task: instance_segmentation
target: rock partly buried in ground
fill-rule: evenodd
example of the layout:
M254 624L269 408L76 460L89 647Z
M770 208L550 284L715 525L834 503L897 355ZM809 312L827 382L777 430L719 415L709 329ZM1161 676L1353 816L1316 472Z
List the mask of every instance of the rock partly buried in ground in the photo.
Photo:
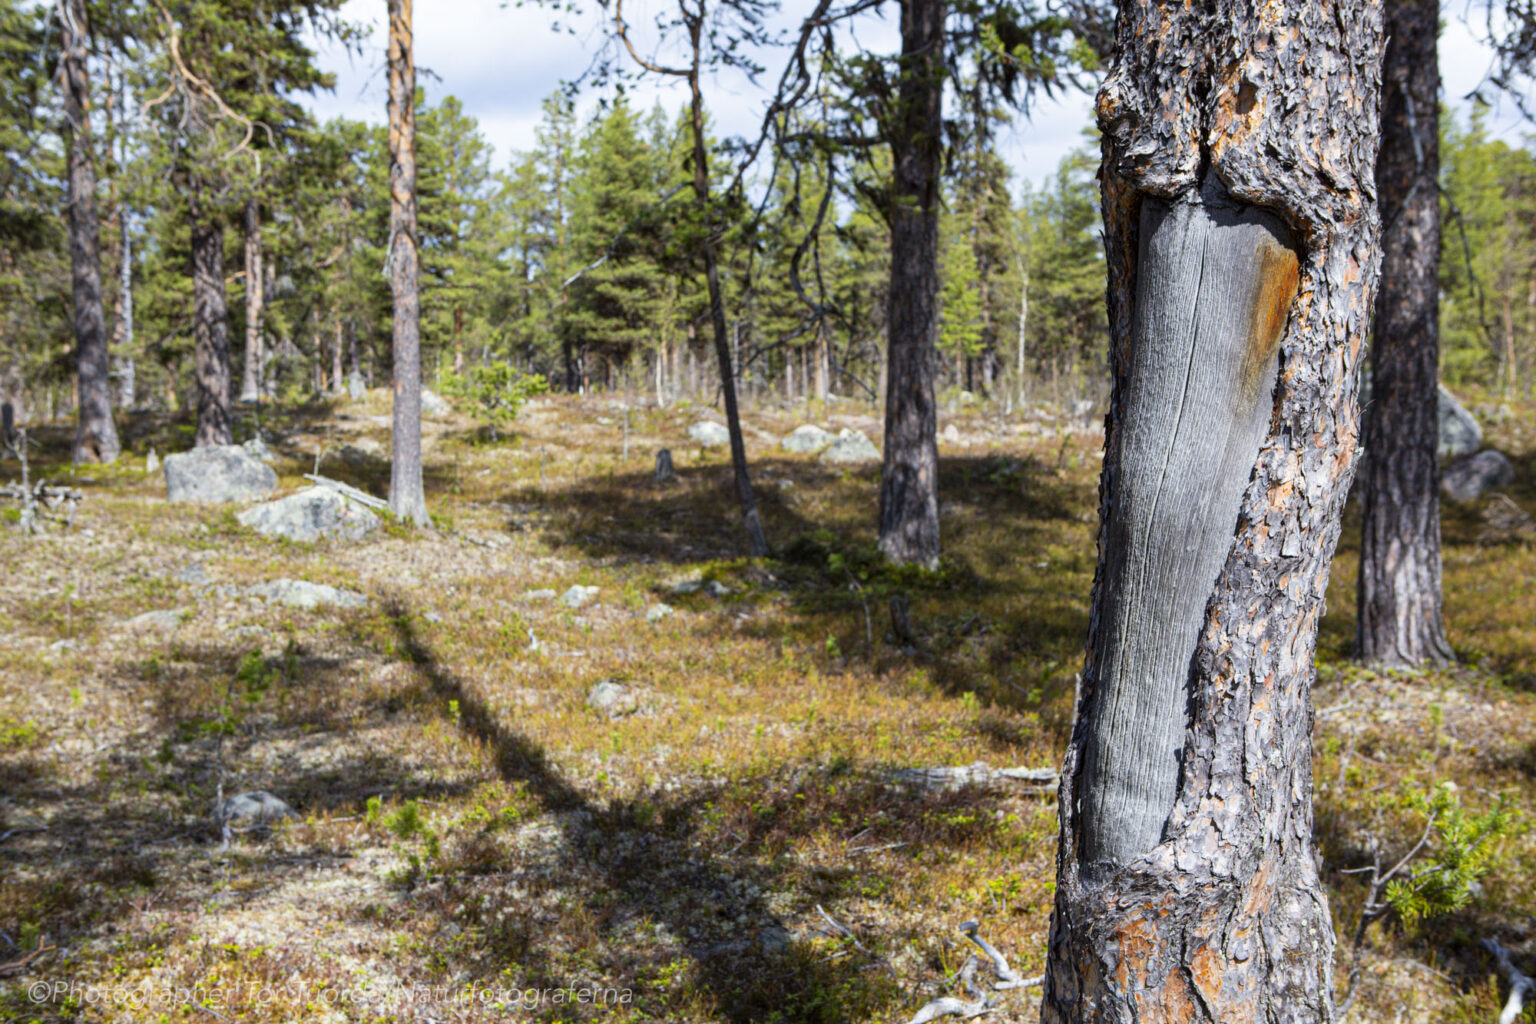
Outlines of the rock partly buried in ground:
M270 824L297 815L285 801L268 792L263 790L238 794L227 799L215 811L215 817L219 822L241 825Z
M587 703L589 707L611 719L632 714L639 710L639 702L634 692L628 687L610 680L602 680L594 685L588 692Z
M161 463L156 451L152 448L146 456L144 469L147 474L152 474L160 469Z
M305 581L284 578L255 585L246 589L245 594L250 597L259 598L269 602L300 608L314 608L328 606L347 608L356 608L364 606L367 600L364 595L351 591Z
M237 517L240 522L265 536L309 543L324 538L360 540L379 529L382 521L373 512L350 501L337 491L325 487L315 486L277 500L257 505L243 511Z
M1442 463L1479 451L1483 442L1483 430L1477 418L1463 406L1457 398L1442 385L1437 387L1437 454ZM1364 417L1369 417L1372 411L1373 385L1371 372L1367 370L1361 375L1360 402ZM1366 435L1362 424L1361 437Z
M688 434L696 442L706 447L723 446L728 445L730 441L729 431L725 426L711 421L704 420L695 423L689 427Z
M262 438L258 436L250 439L243 443L241 447L252 456L264 462L270 463L276 461L276 456Z
M579 609L583 607L595 598L600 588L578 585L572 585L561 597L562 604L571 609Z
M126 620L121 624L121 628L132 632L159 631L172 631L178 628L187 610L182 608L165 610L150 611Z
M664 619L670 617L674 614L674 609L669 605L661 601L650 606L646 613L646 621L654 623Z
M354 374L349 377L347 386L349 399L353 402L361 401L366 395L366 391L365 384L362 377L358 374Z
M430 418L441 418L450 414L452 410L447 401L429 389L423 388L421 392L421 411L423 416Z
M815 425L805 424L796 428L782 439L780 443L781 448L789 452L805 454L813 454L821 452L835 442L836 436Z
M174 502L221 502L244 501L267 497L277 489L277 476L274 470L239 445L208 446L169 455L164 460L163 467L167 488L167 500Z
M1501 453L1490 448L1470 457L1456 461L1445 469L1440 486L1445 495L1458 502L1470 502L1482 497L1488 490L1514 483L1515 473L1512 463Z
M865 434L859 431L845 428L839 434L834 442L821 453L820 462L836 464L857 463L880 460L881 454Z

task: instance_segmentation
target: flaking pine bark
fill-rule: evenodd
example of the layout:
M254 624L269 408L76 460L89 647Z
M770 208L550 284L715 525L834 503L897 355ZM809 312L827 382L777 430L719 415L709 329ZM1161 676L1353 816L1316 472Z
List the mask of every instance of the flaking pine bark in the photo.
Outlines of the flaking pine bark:
M1455 660L1443 626L1437 450L1438 438L1439 288L1440 230L1437 38L1440 12L1438 0L1402 0L1387 5L1388 42L1383 70L1382 137L1375 178L1381 201L1383 266L1370 359L1373 367L1372 405L1364 444L1370 455L1360 471L1363 518L1358 587L1356 654L1362 661L1400 668Z
M1311 692L1317 625L1359 446L1358 377L1379 267L1374 182L1383 27L1380 5L1362 0L1257 5L1241 0L1171 4L1122 3L1114 62L1099 95L1113 384L1101 489L1100 553L1077 717L1061 776L1059 873L1041 1018L1048 1024L1075 1022L1309 1022L1331 1020L1333 933L1312 837Z

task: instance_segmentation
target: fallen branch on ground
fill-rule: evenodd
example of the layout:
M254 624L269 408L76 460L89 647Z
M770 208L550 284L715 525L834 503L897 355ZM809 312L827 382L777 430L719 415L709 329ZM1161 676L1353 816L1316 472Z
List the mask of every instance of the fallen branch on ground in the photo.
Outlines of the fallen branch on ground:
M374 510L388 510L388 502L342 482L315 473L305 474L304 478L313 482L319 486L332 490L357 503Z
M1526 1003L1532 997L1536 997L1536 981L1515 967L1510 950L1493 938L1483 938L1482 943L1494 956L1500 970L1509 981L1510 989L1508 1000L1499 1018L1499 1024L1512 1024L1519 1018Z
M890 779L895 783L929 789L957 789L968 786L987 787L1024 784L1027 792L1041 792L1054 791L1059 784L1059 774L1055 769L1018 767L994 769L982 762L977 762L967 766L902 769L892 773Z
M0 978L6 978L22 972L35 961L50 952L56 950L56 946L47 945L45 936L40 936L38 946L29 954L19 959L8 963L0 964Z
M978 958L972 953L963 966L957 979L961 988L970 999L948 996L933 1000L921 1008L907 1024L924 1024L948 1016L970 1019L992 1011L1000 1004L998 998L983 992L975 982L974 976L979 964ZM978 935L979 922L966 920L959 929L988 959L998 980L992 986L993 991L1006 991L1043 985L1044 975L1026 979L1012 968L1002 952Z

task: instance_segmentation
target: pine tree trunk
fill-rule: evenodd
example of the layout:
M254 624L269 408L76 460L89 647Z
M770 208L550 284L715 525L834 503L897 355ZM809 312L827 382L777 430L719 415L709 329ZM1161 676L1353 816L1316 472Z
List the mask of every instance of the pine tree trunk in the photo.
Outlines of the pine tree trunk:
M1379 5L1369 0L1324 0L1299 6L1213 0L1199 5L1123 4L1115 62L1099 95L1113 383L1101 493L1100 552L1076 722L1061 774L1059 872L1041 1019L1048 1024L1092 1022L1320 1022L1331 1020L1333 932L1312 838L1311 689L1317 626L1357 451L1359 368L1378 268L1374 174L1383 32Z
M194 361L197 398L197 424L195 443L197 447L233 444L230 404L230 383L228 321L223 258L224 230L222 222L207 209L202 183L195 173L190 175L187 189L191 238L194 317Z
M389 0L389 122L391 225L388 268L393 299L393 366L394 376L392 452L389 505L396 518L423 526L429 523L424 494L421 445L421 364L419 344L420 315L418 281L416 173L414 142L415 76L412 25L412 0Z
M701 17L689 19L688 26L693 55L692 69L688 79L691 92L690 108L693 151L693 183L696 204L706 224L702 247L709 301L709 312L727 421L734 478L749 555L755 558L767 556L769 552L750 477L742 433L737 398L736 376L732 356L732 342L725 317L710 203L705 118L699 80L703 22Z
M934 397L935 346L937 335L939 190L942 152L942 100L945 77L943 35L946 12L945 0L903 0L901 7L902 57L895 123L888 130L893 162L893 192L889 216L891 233L886 400L878 531L879 550L893 563L938 568L940 553L937 487L936 411Z
M244 365L239 399L242 403L259 401L262 395L261 384L262 369L265 357L262 324L264 293L263 253L260 232L260 208L256 198L247 199L244 210L244 252L246 295L246 319Z
M76 341L78 410L77 429L72 456L74 462L114 462L122 450L112 417L109 362L103 309L96 195L96 176L89 118L89 32L85 0L60 0L57 11L61 27L61 81L63 93L68 169L69 217L69 244L72 273L73 323Z
M1357 596L1356 654L1363 662L1398 667L1449 663L1454 657L1445 634L1442 616L1437 394L1440 219L1438 188L1438 0L1407 0L1387 5L1388 43L1383 71L1382 139L1375 179L1382 209L1382 273L1372 346L1372 403L1366 429L1362 487L1363 525Z

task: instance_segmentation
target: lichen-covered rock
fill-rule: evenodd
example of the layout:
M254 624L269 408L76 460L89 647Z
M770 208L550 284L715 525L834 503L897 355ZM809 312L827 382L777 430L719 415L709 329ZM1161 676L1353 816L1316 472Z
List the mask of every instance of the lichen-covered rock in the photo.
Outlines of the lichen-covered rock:
M780 443L781 448L789 452L805 454L813 454L821 452L836 441L836 435L811 424L805 424L796 428L782 439Z
M726 427L712 421L702 420L690 426L688 431L689 437L705 447L723 446L728 445L730 441L729 431Z
M592 586L572 585L561 597L561 603L570 609L580 609L595 598L600 588Z
M424 417L437 419L448 416L452 412L452 408L446 400L429 389L423 388L421 392L421 412Z
M215 817L221 823L250 825L257 824L270 824L296 815L292 808L284 801L269 792L263 790L238 794L227 799L215 811Z
M820 461L824 463L839 464L858 463L881 460L881 454L879 450L863 432L845 428L839 434L834 442L821 453Z
M366 604L366 597L358 593L308 581L283 578L252 586L244 592L247 596L298 608L315 608L325 606L356 608Z
M167 500L173 502L227 502L252 500L268 496L277 489L277 476L274 470L240 446L208 446L169 455L164 459L163 466L167 489Z
M1515 479L1514 467L1502 453L1489 449L1468 458L1456 461L1446 468L1442 477L1441 488L1445 495L1458 502L1468 502L1476 500L1492 489L1513 483Z
M382 520L372 511L346 499L343 495L330 488L315 486L277 500L254 506L240 513L237 518L243 524L266 536L310 543L323 538L360 540L379 529Z
M609 680L601 680L589 690L587 697L587 705L599 713L611 719L635 713L639 708L639 702L634 692L628 686Z

